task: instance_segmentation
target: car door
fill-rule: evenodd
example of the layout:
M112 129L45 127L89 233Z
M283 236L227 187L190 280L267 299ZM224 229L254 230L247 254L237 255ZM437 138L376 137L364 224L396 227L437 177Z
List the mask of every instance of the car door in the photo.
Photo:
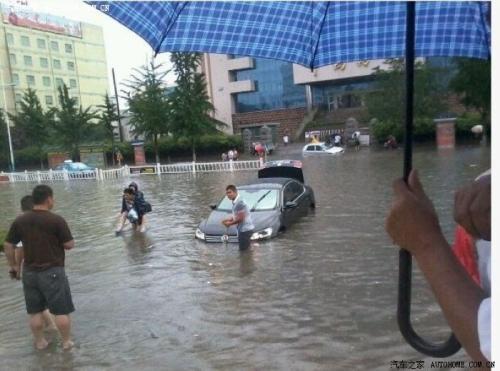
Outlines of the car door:
M283 191L283 201L282 205L283 215L283 222L286 228L287 227L297 220L301 213L301 200L304 196L304 188L298 182L291 180L284 186Z

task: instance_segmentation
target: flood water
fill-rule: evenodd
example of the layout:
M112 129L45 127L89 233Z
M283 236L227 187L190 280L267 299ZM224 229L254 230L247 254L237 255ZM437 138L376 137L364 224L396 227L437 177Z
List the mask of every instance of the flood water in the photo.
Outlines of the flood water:
M130 231L117 238L113 233L120 204L121 190L133 178L110 182L52 182L56 198L55 212L66 218L76 240L76 248L66 254L66 265L76 310L72 317L76 348L64 353L56 341L45 351L34 351L27 321L21 283L8 279L6 259L0 255L0 369L7 370L388 370L393 360L425 360L428 369L431 360L415 351L402 339L396 324L397 250L384 232L384 220L392 197L391 181L402 173L402 150L378 151L363 148L360 152L349 152L337 157L308 157L303 160L306 180L315 190L317 209L276 239L261 244L241 255L236 245L208 244L193 240L197 223L210 212L208 205L219 200L227 183L243 184L257 175L253 172L218 173L190 175L145 175L135 178L153 207L146 236L135 235ZM434 147L416 148L413 167L420 169L421 180L437 208L445 232L451 240L454 226L452 219L453 189L490 167L490 147L469 146L447 151L437 151ZM413 321L418 332L433 340L446 339L449 331L426 285L416 271L413 298ZM18 183L14 185L0 184L2 203L1 229L6 229L18 211L19 198L31 191L33 184ZM300 147L289 147L274 157L301 159ZM449 360L468 359L462 351Z

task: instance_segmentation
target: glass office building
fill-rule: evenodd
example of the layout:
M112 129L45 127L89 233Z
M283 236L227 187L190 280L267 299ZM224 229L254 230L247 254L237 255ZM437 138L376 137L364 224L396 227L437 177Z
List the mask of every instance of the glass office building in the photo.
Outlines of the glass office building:
M235 94L236 112L240 113L257 111L304 107L306 106L305 89L304 85L294 85L292 64L282 61L258 58L254 58L254 68L250 69L234 71L234 81L253 80L255 85L255 91Z

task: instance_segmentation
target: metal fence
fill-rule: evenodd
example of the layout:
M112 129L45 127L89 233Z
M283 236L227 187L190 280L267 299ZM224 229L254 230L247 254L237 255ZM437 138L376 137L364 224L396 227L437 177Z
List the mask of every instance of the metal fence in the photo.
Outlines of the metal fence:
M256 170L260 167L261 163L258 159L250 161L205 162L191 162L171 164L163 164L136 166L125 166L115 169L97 169L90 171L73 172L65 170L61 171L55 171L51 170L45 171L29 171L9 173L0 172L0 181L17 182L34 182L38 183L50 181L96 180L99 181L118 179L130 176L155 174L159 176L163 174L201 173L210 172L226 172Z

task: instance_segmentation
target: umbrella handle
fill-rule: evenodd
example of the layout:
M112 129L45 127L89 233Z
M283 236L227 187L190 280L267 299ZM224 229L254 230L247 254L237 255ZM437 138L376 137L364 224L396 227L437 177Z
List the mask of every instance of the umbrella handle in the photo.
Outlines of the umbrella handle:
M436 357L447 357L456 353L462 347L452 332L448 340L441 344L435 344L428 342L419 336L414 330L410 320L411 306L412 257L410 253L405 250L401 249L399 253L399 278L397 315L399 328L402 335L411 346L418 351L426 355ZM404 178L407 182L412 166L413 113L414 73L415 45L415 2L407 1L406 48L406 53L405 57L406 63L406 121L404 159Z
M450 336L445 342L438 344L428 342L419 336L414 330L410 320L411 302L412 256L405 250L401 249L399 253L400 272L399 270L398 323L401 333L407 342L416 350L428 356L437 357L448 357L454 354L460 350L461 345L452 332Z

